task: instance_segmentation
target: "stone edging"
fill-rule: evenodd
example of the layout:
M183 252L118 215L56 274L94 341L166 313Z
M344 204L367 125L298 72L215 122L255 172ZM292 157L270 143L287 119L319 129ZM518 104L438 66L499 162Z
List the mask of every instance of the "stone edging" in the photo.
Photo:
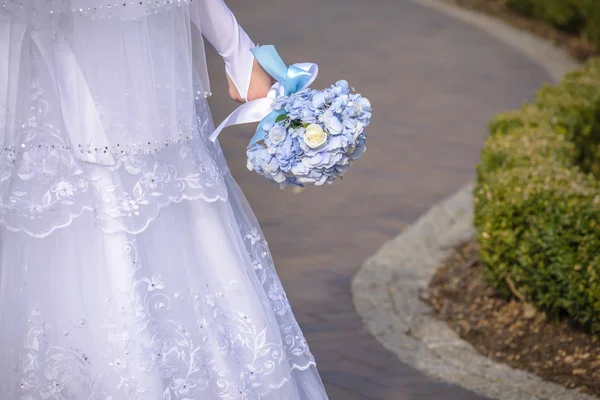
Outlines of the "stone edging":
M491 360L481 355L467 342L463 340L444 322L435 317L432 310L420 298L438 265L450 255L454 246L473 238L475 233L472 223L473 205L472 184L468 184L450 197L439 203L395 239L383 245L377 253L366 260L353 279L351 287L354 304L366 327L384 347L397 354L401 360L430 375L466 388L484 396L500 400L597 400L597 398L545 381L534 375ZM559 81L565 72L580 66L563 51L528 33L521 31L487 15L463 9L441 0L409 0L426 7L431 8L476 27L501 40L542 66L555 81Z
M456 245L473 238L475 233L471 223L473 210L472 184L469 184L447 199L439 203L395 239L383 245L379 251L365 262L353 279L352 290L354 303L368 330L387 348L397 354L401 360L432 376L463 387L490 398L502 400L594 400L595 398L543 380L535 375L493 361L479 354L470 344L463 340L444 322L436 318L432 309L419 299L439 264L450 255Z

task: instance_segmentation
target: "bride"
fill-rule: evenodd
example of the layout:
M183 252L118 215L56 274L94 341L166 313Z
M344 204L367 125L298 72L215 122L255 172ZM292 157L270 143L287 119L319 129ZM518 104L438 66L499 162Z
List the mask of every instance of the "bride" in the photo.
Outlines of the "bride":
M274 268L267 244L242 193L232 178L219 146L207 139L214 128L206 98L210 93L202 36L210 42L224 59L232 97L240 102L266 96L272 80L255 61L250 50L254 45L222 0L3 0L0 5L0 292L0 398L8 400L62 399L67 400L167 400L250 399L319 400L327 397L310 352Z

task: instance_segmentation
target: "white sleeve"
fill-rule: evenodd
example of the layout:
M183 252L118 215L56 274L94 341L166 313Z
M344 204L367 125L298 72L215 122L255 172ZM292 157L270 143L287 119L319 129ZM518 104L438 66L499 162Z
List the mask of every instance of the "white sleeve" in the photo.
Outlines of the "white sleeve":
M254 59L250 49L255 46L253 42L238 23L236 18L223 0L194 0L191 4L195 8L192 13L192 22L199 27L203 35L224 59L226 71L243 98L247 97Z

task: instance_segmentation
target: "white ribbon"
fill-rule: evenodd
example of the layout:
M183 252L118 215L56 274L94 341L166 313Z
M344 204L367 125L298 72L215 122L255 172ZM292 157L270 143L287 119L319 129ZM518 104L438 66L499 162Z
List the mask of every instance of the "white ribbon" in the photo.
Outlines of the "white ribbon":
M73 51L67 42L50 38L33 30L31 37L41 54L56 86L60 102L63 120L76 157L85 162L102 165L111 166L115 165L115 161L108 149L109 143L89 87ZM78 145L82 146L81 151Z
M213 142L215 142L222 130L230 126L247 123L257 122L261 120L274 110L273 109L272 104L277 94L283 87L277 82L269 91L267 97L247 102L237 108L228 116L222 122L208 138Z

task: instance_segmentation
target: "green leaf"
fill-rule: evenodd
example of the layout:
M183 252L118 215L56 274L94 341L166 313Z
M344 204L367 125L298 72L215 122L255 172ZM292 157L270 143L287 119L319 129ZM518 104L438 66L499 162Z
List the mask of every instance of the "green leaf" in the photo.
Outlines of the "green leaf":
M275 120L276 123L284 121L288 119L288 115L286 114L282 114L278 116Z

